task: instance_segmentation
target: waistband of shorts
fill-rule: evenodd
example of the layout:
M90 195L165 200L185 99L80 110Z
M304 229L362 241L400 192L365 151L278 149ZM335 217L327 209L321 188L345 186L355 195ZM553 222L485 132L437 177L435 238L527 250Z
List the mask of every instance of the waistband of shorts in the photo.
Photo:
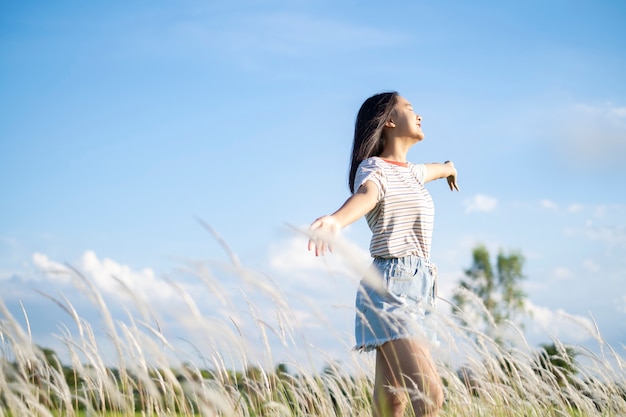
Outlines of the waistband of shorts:
M392 258L373 257L374 262L388 262L394 264L421 264L432 269L436 269L436 265L431 260L421 257L414 255L405 255L407 256Z
M425 265L431 266L435 266L435 263L428 259L415 255L407 255L394 258L385 258L377 256L374 256L374 261L383 262L396 262L400 263L407 262L407 263L412 262L420 262Z

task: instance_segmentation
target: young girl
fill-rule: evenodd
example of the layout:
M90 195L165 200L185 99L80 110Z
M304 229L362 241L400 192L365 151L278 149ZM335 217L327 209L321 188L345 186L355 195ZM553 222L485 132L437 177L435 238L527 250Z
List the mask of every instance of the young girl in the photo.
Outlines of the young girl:
M363 351L376 350L375 380L373 394L373 413L375 417L402 416L409 399L416 416L436 416L443 403L443 389L429 350L431 343L436 341L433 330L428 321L428 312L434 306L436 286L436 269L429 259L434 217L434 204L424 185L430 181L446 177L450 189L458 191L456 170L452 162L416 165L406 161L408 150L424 138L421 126L422 118L414 112L411 103L396 92L390 92L375 95L367 99L360 108L356 122L349 179L352 196L333 214L320 217L311 224L308 248L318 256L332 249L332 238L344 227L365 216L372 233L370 252L374 259L372 266L382 281L378 283L362 278L356 298L356 316L355 325L356 349Z

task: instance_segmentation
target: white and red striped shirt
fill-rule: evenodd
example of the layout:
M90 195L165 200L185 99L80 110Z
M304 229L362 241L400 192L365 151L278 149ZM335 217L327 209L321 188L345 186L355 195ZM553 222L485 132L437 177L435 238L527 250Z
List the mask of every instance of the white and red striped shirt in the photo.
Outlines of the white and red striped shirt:
M424 184L427 165L408 163L406 167L393 164L378 157L371 157L361 162L357 170L355 178L355 190L367 181L375 183L378 189L378 202L374 209L365 215L368 224L373 234L370 246L370 253L372 257L388 258L397 258L409 255L413 255L429 260L434 220L434 203Z

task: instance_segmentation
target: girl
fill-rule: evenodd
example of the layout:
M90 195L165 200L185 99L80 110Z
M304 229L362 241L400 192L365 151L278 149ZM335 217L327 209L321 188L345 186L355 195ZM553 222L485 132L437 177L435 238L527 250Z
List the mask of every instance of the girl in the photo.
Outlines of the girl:
M446 178L450 189L458 191L456 170L452 162L415 165L406 161L408 150L424 138L421 126L422 118L414 112L411 103L396 92L373 95L363 103L357 115L349 178L349 186L352 194L336 212L319 218L311 224L308 248L318 256L332 250L332 238L344 227L365 216L372 233L370 252L374 259L372 267L378 273L379 285L366 278L362 279L357 293L355 329L356 349L363 351L376 350L375 377L373 395L373 413L375 417L402 416L409 400L416 416L436 416L443 403L443 388L429 350L430 344L436 341L432 327L427 320L429 309L434 306L436 283L436 267L429 261L434 215L433 201L423 184L433 180Z

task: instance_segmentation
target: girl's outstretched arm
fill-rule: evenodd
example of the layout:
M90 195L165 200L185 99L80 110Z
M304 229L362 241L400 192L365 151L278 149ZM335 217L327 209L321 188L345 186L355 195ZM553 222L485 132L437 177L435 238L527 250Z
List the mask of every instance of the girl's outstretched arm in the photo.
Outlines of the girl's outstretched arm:
M341 229L357 220L375 207L378 197L378 188L373 181L366 181L352 196L348 198L340 208L332 214L320 217L312 223L309 229L311 236L308 243L308 251L315 249L315 256L324 255L327 250L332 252L332 240L338 234Z
M443 178L446 178L451 191L460 191L457 182L457 171L454 165L451 161L447 161L444 163L432 163L426 164L426 175L425 182L427 182Z

